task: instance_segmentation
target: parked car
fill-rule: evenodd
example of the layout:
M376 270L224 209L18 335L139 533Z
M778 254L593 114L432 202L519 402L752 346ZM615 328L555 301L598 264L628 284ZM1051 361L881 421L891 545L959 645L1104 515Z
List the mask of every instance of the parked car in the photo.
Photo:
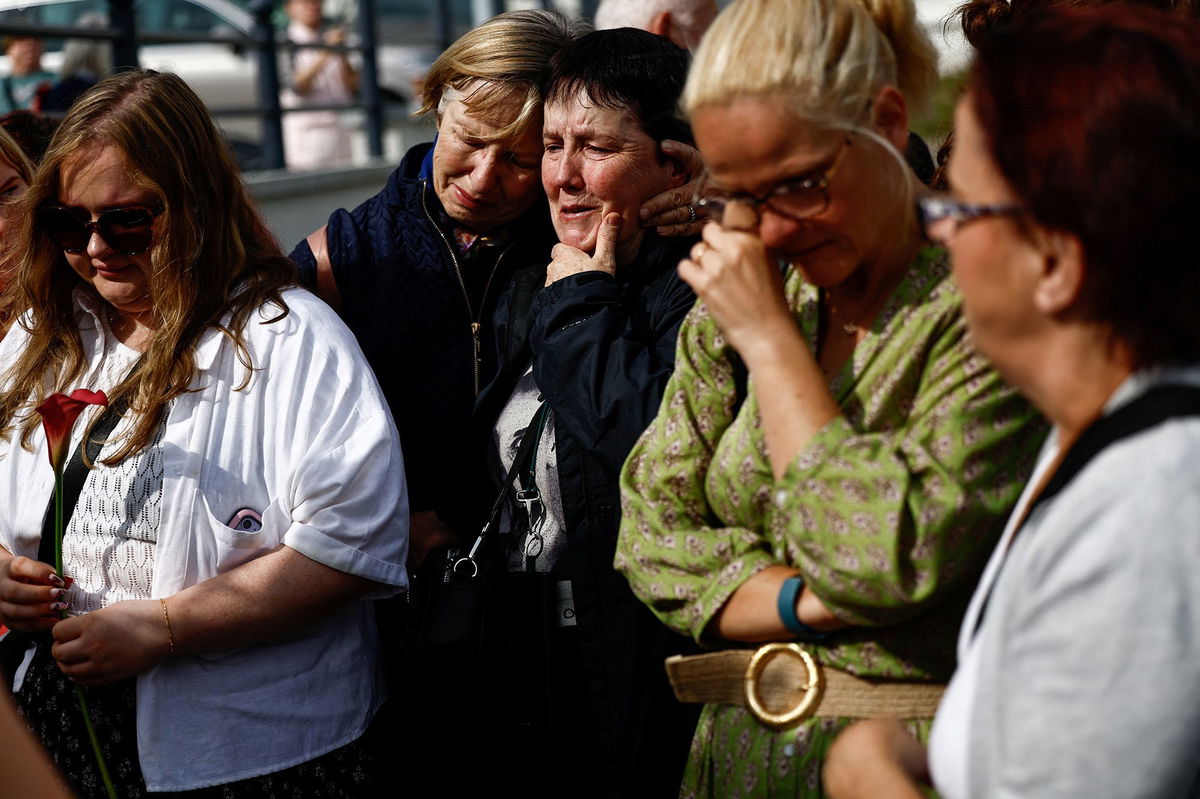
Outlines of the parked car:
M244 46L225 43L191 42L141 45L138 62L144 67L173 72L183 77L214 112L237 146L244 162L253 165L253 151L261 137L258 118L221 115L222 109L258 108L257 54ZM394 103L410 103L417 82L439 51L429 0L377 0L377 67L383 96ZM167 33L172 35L251 34L253 23L248 0L135 0L134 5L139 34ZM0 0L0 22L73 27L82 15L92 12L108 12L106 0ZM455 0L451 5L450 35L456 36L470 28L470 1ZM45 38L44 68L56 72L61 63L63 38ZM342 0L327 0L326 9L335 22L352 22L356 4ZM0 54L0 75L8 72L7 59ZM275 22L281 31L287 22L279 11Z

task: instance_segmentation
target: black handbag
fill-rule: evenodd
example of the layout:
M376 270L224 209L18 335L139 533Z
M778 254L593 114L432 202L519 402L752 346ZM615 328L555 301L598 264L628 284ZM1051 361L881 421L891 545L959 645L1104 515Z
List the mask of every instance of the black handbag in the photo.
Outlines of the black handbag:
M478 652L489 595L493 587L496 570L505 568L496 556L495 541L503 535L498 529L503 508L514 480L533 458L537 441L549 411L549 405L543 401L526 428L515 456L482 528L468 549L456 548L430 554L434 568L428 572L441 577L436 583L426 587L429 593L429 606L417 635L418 648L466 646Z

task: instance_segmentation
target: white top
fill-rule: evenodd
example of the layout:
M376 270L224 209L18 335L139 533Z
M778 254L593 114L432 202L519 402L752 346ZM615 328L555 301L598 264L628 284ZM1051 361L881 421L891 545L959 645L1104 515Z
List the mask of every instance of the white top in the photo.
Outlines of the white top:
M66 597L73 615L86 613L126 599L149 599L161 508L163 468L162 438L166 425L160 425L152 443L137 453L110 467L99 463L87 473L77 503L63 536L63 571L74 578ZM141 355L112 336L105 324L104 347L93 384L84 387L110 393L124 379ZM72 428L69 458L73 457L90 423L103 409L99 406L88 406ZM98 462L115 453L122 445L122 435L130 429L133 418L127 414L121 419L100 452Z
M351 333L326 305L303 289L284 292L290 312L282 321L265 324L279 310L268 304L243 330L255 369L245 390L235 390L246 376L226 335L209 330L197 345L195 390L177 397L164 424L161 519L151 597L166 597L284 545L330 567L382 583L378 596L390 596L406 586L408 506L398 437L378 385ZM290 767L352 742L362 734L383 697L373 612L367 599L352 603L277 642L165 661L137 678L137 728L141 768L150 791L182 791L244 779ZM0 541L12 554L36 557L42 521L54 484L43 436L37 435L31 452L12 442L0 442ZM103 350L104 328L80 289L79 325L90 372L80 383L89 384ZM28 336L18 323L0 343L0 363L12 363ZM226 523L245 507L262 514L262 530L232 530Z
M338 112L330 110L284 114L283 119L284 140L288 168L310 169L346 162L351 156L350 132L343 126ZM330 51L306 48L291 51L283 71L287 78L287 84L281 92L281 102L284 108L302 108L306 106L338 105L349 104L356 98L345 82L339 57L329 57L314 77L308 93L300 95L291 85L295 75L305 70ZM299 44L319 44L324 40L321 33L293 20L287 28L288 39Z
M1028 486L968 608L959 638L959 665L937 714L931 734L929 758L935 786L944 799L1031 797L1139 797L1157 799L1200 795L1200 582L1195 575L1200 549L1200 417L1182 417L1115 442L1096 456L1054 499L1036 508L1016 538L1012 529L1030 500ZM1106 414L1163 381L1200 385L1200 367L1134 375L1115 392L1105 407ZM1030 484L1035 486L1056 455L1057 430L1046 444Z

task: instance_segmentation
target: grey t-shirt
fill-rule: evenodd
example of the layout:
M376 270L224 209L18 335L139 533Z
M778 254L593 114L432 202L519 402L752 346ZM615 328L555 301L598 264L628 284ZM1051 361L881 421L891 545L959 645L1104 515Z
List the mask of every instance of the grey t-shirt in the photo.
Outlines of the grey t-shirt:
M549 412L534 455L534 477L542 508L541 521L531 530L526 519L513 519L508 506L503 509L500 523L502 530L518 530L522 532L508 553L509 571L526 571L528 557L533 557L536 572L547 573L552 571L566 543L563 531L565 526L556 455L553 415ZM541 396L530 367L517 383L507 404L498 419L493 430L493 443L498 452L504 475L510 470L527 427L541 405ZM512 486L513 494L522 487L519 476ZM516 513L524 515L524 509L519 504Z

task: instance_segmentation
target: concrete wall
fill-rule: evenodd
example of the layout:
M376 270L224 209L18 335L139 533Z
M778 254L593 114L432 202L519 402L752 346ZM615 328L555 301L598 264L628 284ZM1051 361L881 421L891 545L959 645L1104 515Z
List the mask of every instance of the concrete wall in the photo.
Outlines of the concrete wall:
M261 172L248 175L247 180L269 225L286 253L301 239L324 224L332 212L340 208L351 209L380 190L395 165L383 162L376 164L334 171L305 173Z
M307 172L267 171L247 173L246 180L272 230L286 253L305 236L325 224L330 214L340 208L352 209L379 191L405 151L415 144L432 139L434 129L431 123L414 123L389 126L385 140L386 159L344 169Z

